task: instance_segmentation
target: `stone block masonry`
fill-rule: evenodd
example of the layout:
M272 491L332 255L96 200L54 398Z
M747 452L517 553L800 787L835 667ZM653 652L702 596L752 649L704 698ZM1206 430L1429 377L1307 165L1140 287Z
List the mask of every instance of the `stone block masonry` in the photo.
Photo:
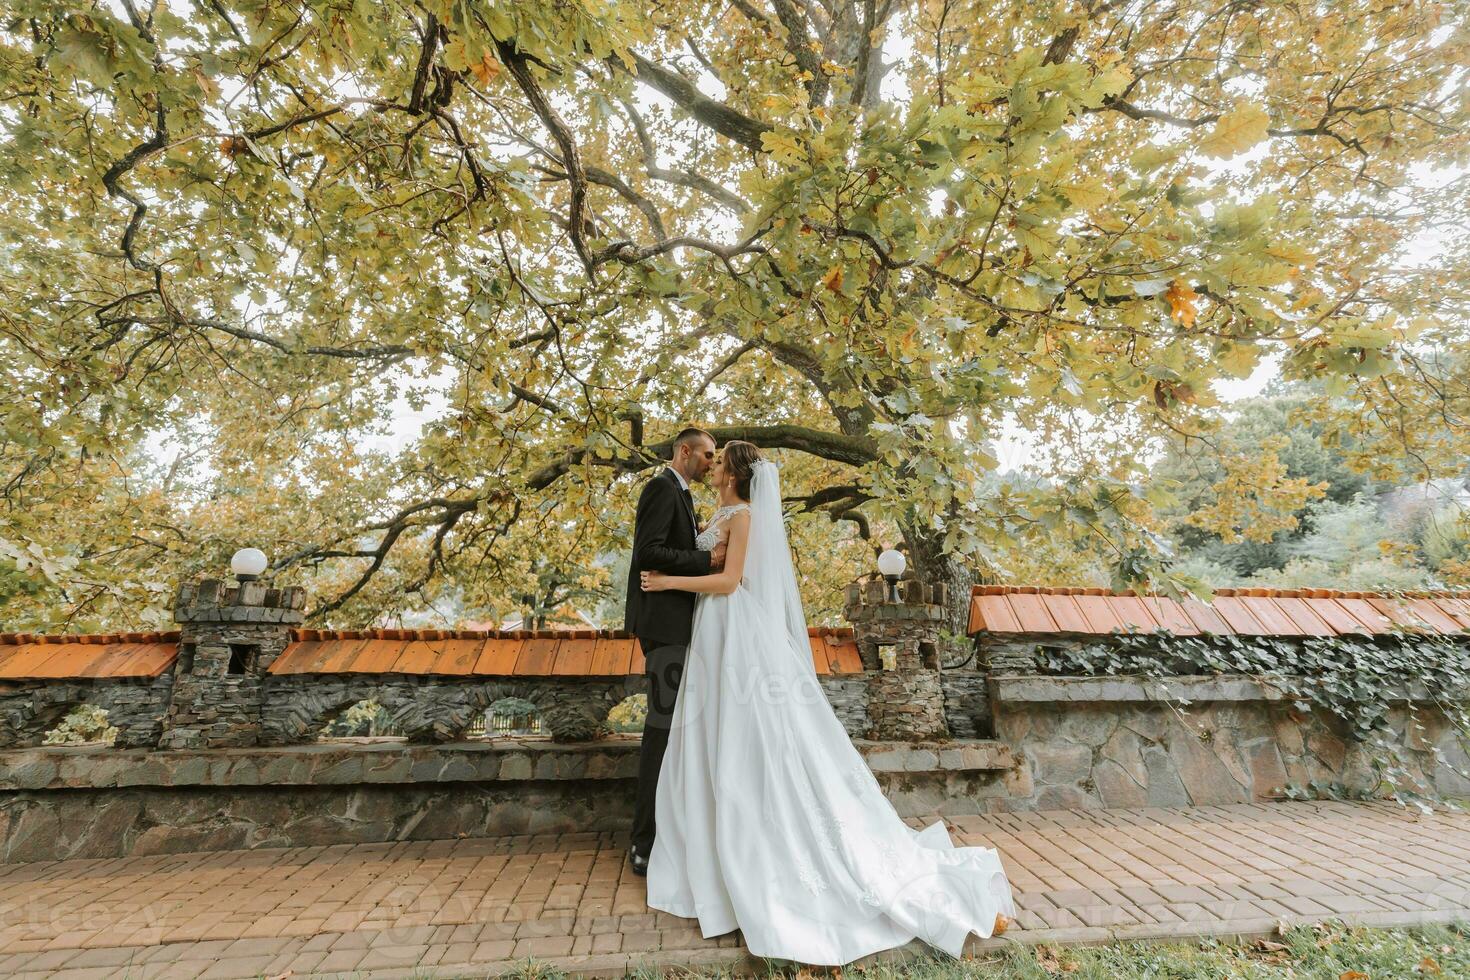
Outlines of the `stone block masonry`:
M942 584L932 585L911 579L899 584L899 601L892 601L882 580L847 586L845 616L852 623L863 667L872 672L868 687L869 738L915 741L949 736L939 658L939 633L945 621L945 590Z
M440 745L412 744L398 738L348 739L304 745L154 751L93 746L60 746L0 752L0 863L251 848L433 840L513 834L578 834L625 832L631 821L640 740L636 735L616 735L581 743L560 743L541 737L508 737ZM853 740L900 814L976 814L1009 792L1006 774L1015 766L1010 752L992 742L896 743Z
M290 642L290 628L304 622L305 591L297 587L277 589L262 581L246 581L232 587L215 578L180 586L173 615L180 626L179 655L173 674L174 681L158 744L161 749L255 745L260 741L262 696L265 673Z
M1030 788L1007 801L1011 809L1081 809L1140 806L1173 807L1246 803L1280 798L1287 786L1336 785L1351 793L1372 793L1381 781L1367 750L1349 737L1341 722L1320 712L1301 712L1277 689L1257 678L1220 676L1150 678L1003 675L991 678L996 735L1023 760L1015 785ZM1406 748L1414 779L1435 795L1451 797L1470 796L1469 761L1455 729L1427 692L1410 691L1394 706L1390 719Z
M48 731L54 728L78 705L91 704L106 710L109 724L117 728L116 744L119 748L152 747L158 743L163 727L163 719L171 699L174 680L172 672L153 678L71 678L54 681L0 682L0 745L18 747L42 745Z

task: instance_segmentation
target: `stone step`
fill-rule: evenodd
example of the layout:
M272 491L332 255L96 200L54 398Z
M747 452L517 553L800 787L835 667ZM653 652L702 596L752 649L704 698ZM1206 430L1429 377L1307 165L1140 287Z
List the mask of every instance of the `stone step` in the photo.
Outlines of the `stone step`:
M853 743L863 755L872 771L879 772L1001 771L1011 769L1015 761L1011 748L1001 741L985 739L956 739L944 741L895 742L854 739Z

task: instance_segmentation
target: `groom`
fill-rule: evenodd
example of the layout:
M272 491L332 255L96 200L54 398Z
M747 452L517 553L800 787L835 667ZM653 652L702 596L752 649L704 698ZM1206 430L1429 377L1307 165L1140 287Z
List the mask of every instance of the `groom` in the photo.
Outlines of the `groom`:
M654 570L676 575L698 576L722 569L724 558L723 542L710 552L696 550L697 521L689 488L691 482L702 482L715 458L716 442L708 432L691 426L675 437L670 464L645 484L637 504L631 562L628 575L624 628L637 636L644 654L648 683L647 710L641 743L630 858L634 872L644 875L655 837L655 794L690 638L696 593L674 590L643 592L640 583L641 570Z

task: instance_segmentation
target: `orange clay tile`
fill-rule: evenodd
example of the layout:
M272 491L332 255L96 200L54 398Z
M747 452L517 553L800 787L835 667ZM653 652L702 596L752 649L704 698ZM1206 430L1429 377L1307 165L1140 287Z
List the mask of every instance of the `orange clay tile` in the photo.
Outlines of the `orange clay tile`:
M22 646L0 665L0 678L49 678L65 676L47 669L53 662L59 666L69 667L74 662L86 663L86 647L76 643L34 643Z
M1035 633L1056 633L1058 627L1048 612L1040 596L1034 594L1018 593L1008 597L1011 610L1019 621L1024 632Z
M811 655L815 672L819 675L831 674L831 668L828 660L825 640L822 636L809 634L808 638Z
M834 672L841 673L856 673L864 670L855 640L847 640L838 644L834 647L829 644L829 649L833 650L835 654Z
M455 638L443 641L439 645L441 649L430 668L429 672L433 674L458 676L471 674L486 640L476 638Z
M1059 594L1047 594L1040 597L1060 632L1087 633L1093 632L1076 601L1071 595Z
M271 674L290 674L300 672L299 668L312 656L320 645L318 641L300 641L291 643L273 661L267 672Z
M1338 635L1354 633L1366 633L1370 631L1346 610L1336 599L1323 597L1308 597L1298 600Z
M562 675L585 676L589 674L597 642L594 637L576 637L554 641L558 646L550 673Z
M971 601L971 630L982 629L994 632L1022 632L1021 625L1011 608L1007 596L981 592L975 595Z
M373 639L361 639L344 638L324 641L311 667L311 672L332 673L342 673L355 672L361 669L358 665L360 655L372 650L376 644L386 644L392 649L393 641ZM396 650L392 654L396 660Z
M1415 598L1407 600L1406 606L1432 627L1442 633L1452 633L1458 631L1462 628L1456 619L1443 610L1434 600L1426 598Z
M825 637L827 648L828 664L832 673L837 674L850 672L848 656L850 655L851 661L858 664L856 670L861 670L860 659L857 653L856 645L854 641L839 636L829 635Z
M1220 589L1210 604L1191 598L1178 601L1159 596L1138 596L1095 588L1058 588L985 585L973 588L969 633L1044 633L1045 620L1035 611L1043 608L1061 633L1106 633L1129 626L1189 633L1296 636L1329 636L1346 633L1381 633L1397 625L1415 629L1443 633L1470 631L1470 592L1417 592L1399 596L1320 589ZM1074 604L1086 627L1073 614Z
M1202 633L1220 635L1226 635L1235 632L1214 607L1194 598L1182 600L1180 607L1183 611Z
M1381 615L1400 627L1422 631L1430 628L1419 615L1398 599L1386 596L1365 596L1366 602Z
M1180 603L1166 597L1148 596L1144 601L1161 628L1180 636L1197 635L1202 631L1190 618Z
M1304 630L1292 620L1290 616L1280 609L1274 597L1253 594L1235 597L1236 601L1250 613L1262 626L1267 634L1284 636L1303 635Z
M1271 631L1254 616L1249 608L1243 604L1238 596L1217 594L1212 604L1215 610L1229 626L1231 632L1244 635L1270 635Z
M516 663L514 671L516 675L549 675L554 661L558 641L554 639L540 637L527 640Z
M1124 629L1123 623L1110 603L1111 596L1086 594L1074 596L1075 602L1094 633L1105 634Z
M625 675L629 673L633 650L638 641L632 638L623 639L601 638L597 640L590 673L596 676L610 676Z
M1399 596L1317 589L1277 590L1257 588L1219 590L1213 603L1116 593L1098 589L991 586L975 587L971 600L970 633L1101 634L1124 628L1167 629L1182 635L1197 633L1303 636L1384 632L1396 625L1439 634L1470 631L1470 593L1422 592ZM342 630L295 629L287 649L271 664L271 674L352 673L397 673L457 676L619 676L642 673L646 664L638 641L624 632L582 630L529 632L422 630ZM0 633L0 680L84 678L158 677L177 659L179 635L176 631L63 636ZM810 654L818 674L858 673L862 668L852 629L808 628Z
M1460 625L1462 629L1470 628L1470 600L1452 596L1448 596L1436 599L1439 607L1452 616Z
M354 653L348 663L338 668L333 672L372 673L380 673L389 672L397 661L408 641L396 638L390 639L385 638L364 641L361 648Z
M1337 630L1319 616L1308 604L1306 599L1299 597L1281 597L1274 600L1277 608L1302 630L1304 635L1325 636L1337 636Z
M393 673L420 675L427 674L442 651L444 640L436 638L426 638L421 640L411 640L404 645L397 658L388 670Z
M1145 632L1157 631L1159 625L1141 598L1134 596L1112 596L1108 600L1115 615L1123 624L1125 628Z
M1345 596L1337 599L1338 604L1371 633L1385 632L1392 625L1392 621L1377 610L1362 594L1351 596Z
M502 676L514 675L517 661L525 643L524 639L496 638L486 641L473 672L477 675Z

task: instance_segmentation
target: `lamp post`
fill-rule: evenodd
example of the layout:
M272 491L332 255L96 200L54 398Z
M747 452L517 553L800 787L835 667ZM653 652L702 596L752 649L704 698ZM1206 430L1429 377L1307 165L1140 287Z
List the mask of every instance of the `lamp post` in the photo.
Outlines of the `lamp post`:
M259 549L251 547L238 550L231 558L230 566L237 579L242 583L255 580L264 572L268 564L266 555Z
M900 552L891 548L884 551L877 557L878 570L889 585L889 601L897 603L899 599L897 584L906 567L906 557Z

